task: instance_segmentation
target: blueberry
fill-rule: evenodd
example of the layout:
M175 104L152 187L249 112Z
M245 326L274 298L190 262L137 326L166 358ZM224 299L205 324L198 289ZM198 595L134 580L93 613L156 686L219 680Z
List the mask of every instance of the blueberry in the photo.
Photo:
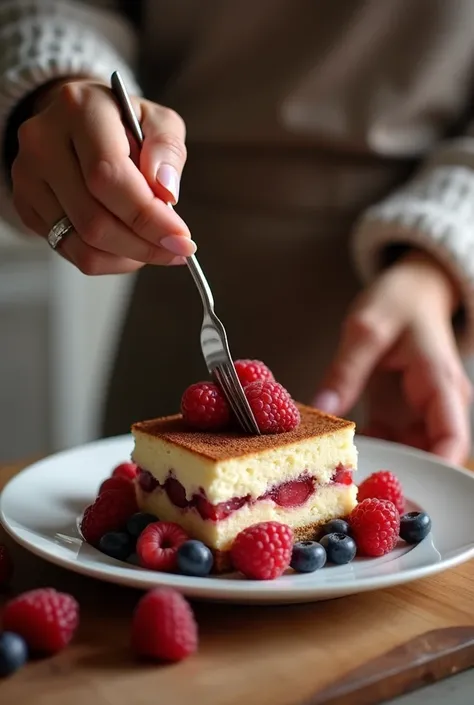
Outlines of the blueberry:
M127 522L126 528L128 533L134 538L138 538L143 531L149 524L154 523L158 521L157 517L151 514L142 512L137 512L130 517Z
M127 557L126 562L130 564L131 565L137 566L141 566L140 560L138 556L135 552L133 552Z
M11 632L5 632L0 635L0 677L8 676L20 668L26 663L28 656L28 651L27 646L23 638L16 634Z
M356 554L356 546L355 541L351 537L341 533L330 533L322 537L320 542L326 551L328 563L329 562L340 565L346 564L352 561Z
M323 535L334 533L349 535L351 534L350 526L345 520L341 519L333 519L326 523L322 528Z
M313 541L302 541L294 544L290 566L296 571L302 573L306 573L313 572L320 569L325 565L327 557L325 549L320 543Z
M430 533L432 525L431 519L427 513L423 512L410 512L403 515L400 520L400 537L406 542L410 544L416 544L420 542Z
M177 563L178 571L185 575L197 577L206 577L210 572L213 565L213 555L209 548L202 542L195 540L189 540L182 544L177 551Z
M119 560L126 560L133 551L134 549L134 541L126 532L108 532L101 537L99 544L99 549L105 554Z

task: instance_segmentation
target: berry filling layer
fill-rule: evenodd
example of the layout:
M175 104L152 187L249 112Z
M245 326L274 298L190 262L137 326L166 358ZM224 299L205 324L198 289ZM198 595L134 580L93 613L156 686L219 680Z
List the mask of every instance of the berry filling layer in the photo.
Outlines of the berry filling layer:
M182 510L196 510L202 519L214 522L222 521L244 506L265 500L272 500L278 507L291 508L304 505L318 490L319 485L313 476L305 472L293 480L284 482L272 487L255 500L249 496L237 497L217 504L213 504L209 502L203 489L192 495L191 499L187 499L185 487L170 473L162 486L148 471L139 468L138 481L141 490L145 493L149 493L159 490L165 492L170 502L176 507ZM335 470L329 483L325 487L333 485L352 485L352 469L339 465Z

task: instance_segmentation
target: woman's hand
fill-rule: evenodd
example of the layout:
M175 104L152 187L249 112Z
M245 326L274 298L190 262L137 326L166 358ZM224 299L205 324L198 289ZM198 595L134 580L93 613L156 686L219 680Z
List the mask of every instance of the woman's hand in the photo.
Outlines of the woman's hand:
M87 275L133 272L145 264L179 264L196 249L186 225L165 202L175 203L178 197L179 180L186 158L184 122L174 111L145 100L132 99L146 138L140 154L125 130L118 108L108 87L89 80L75 80L56 84L39 95L34 116L23 123L19 131L19 150L12 167L13 196L15 206L24 224L44 238L60 218L67 215L75 229L61 242L58 251Z
M345 321L338 350L314 404L334 414L346 414L366 390L368 405L368 427L361 432L429 450L453 462L463 462L470 451L470 421L471 385L464 371L457 349L451 323L452 315L459 304L458 292L446 274L428 255L414 251L384 272L369 289L358 298Z

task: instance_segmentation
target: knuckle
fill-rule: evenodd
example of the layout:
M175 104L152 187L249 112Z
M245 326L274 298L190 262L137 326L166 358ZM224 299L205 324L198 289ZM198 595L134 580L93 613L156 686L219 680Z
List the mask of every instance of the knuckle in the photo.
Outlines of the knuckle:
M346 319L345 328L346 336L358 342L369 344L378 347L382 346L385 341L385 333L381 325L376 321L374 317L364 312L355 312Z
M82 240L91 246L98 247L103 241L107 227L107 219L100 212L93 212L83 216L82 220L78 225L78 232Z
M435 367L438 378L442 381L445 388L454 390L459 392L468 405L471 401L473 396L473 386L460 361L454 358L450 358L444 360ZM426 360L426 364L430 365L430 360Z
M180 163L185 163L187 156L187 150L183 140L176 134L171 132L162 132L157 137L157 141L166 147L166 148L176 159Z
M59 87L56 96L57 100L60 104L73 111L82 106L83 85L79 82L69 82L71 83L66 83Z
M24 176L24 171L21 159L17 156L13 162L11 168L10 172L13 185L18 184L21 182Z
M17 134L18 138L19 152L25 150L29 152L36 152L38 148L42 144L41 129L39 122L36 118L31 118L24 121L20 126Z
M18 153L11 166L10 174L13 192L18 198L22 198L29 200L32 188L37 188L38 172L34 173L28 160Z
M441 364L440 372L442 376L444 382L448 385L452 387L462 386L463 383L464 373L460 365L456 360L450 359L445 359Z
M149 244L144 251L141 259L143 264L152 264L156 263L157 259L157 248L151 244Z
M179 113L170 108L167 108L168 119L176 126L176 130L184 137L186 133L186 125L184 120Z
M140 235L147 230L150 223L150 214L147 208L143 208L136 211L132 216L130 222L130 226L132 230L136 233Z

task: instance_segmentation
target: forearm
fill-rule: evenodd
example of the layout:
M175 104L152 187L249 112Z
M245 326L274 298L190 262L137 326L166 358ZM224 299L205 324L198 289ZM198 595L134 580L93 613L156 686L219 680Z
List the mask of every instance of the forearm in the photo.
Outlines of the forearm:
M392 264L398 260L394 253L399 257L412 250L423 252L442 271L453 290L457 309L463 312L463 327L460 331L459 341L467 351L474 350L474 138L463 137L442 146L434 152L411 181L363 214L353 233L352 248L356 267L364 282L370 282L388 264Z

